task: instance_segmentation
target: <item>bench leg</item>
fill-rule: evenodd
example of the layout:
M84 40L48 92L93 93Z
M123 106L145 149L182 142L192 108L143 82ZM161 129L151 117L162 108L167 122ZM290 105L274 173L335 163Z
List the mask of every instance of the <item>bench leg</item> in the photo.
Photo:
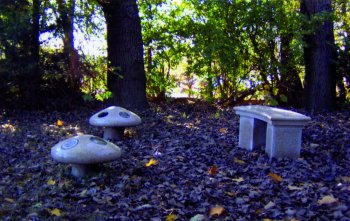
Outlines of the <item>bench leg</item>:
M241 147L250 150L261 145L265 145L266 139L266 131L267 123L258 119L255 119L250 117L244 116L240 116L239 137L239 147Z
M280 126L282 125L275 126L268 124L267 128L265 152L269 155L270 158L281 158L285 157L292 158L298 158L300 154L301 142L302 128L297 126Z

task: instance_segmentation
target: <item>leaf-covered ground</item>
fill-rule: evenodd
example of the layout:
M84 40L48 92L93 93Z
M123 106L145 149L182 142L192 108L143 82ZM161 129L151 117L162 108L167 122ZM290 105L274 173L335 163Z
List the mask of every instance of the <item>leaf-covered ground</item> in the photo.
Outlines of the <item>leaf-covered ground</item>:
M167 220L296 220L350 220L350 112L348 108L334 112L311 115L313 120L304 127L301 156L298 160L282 159L270 161L262 148L249 152L237 147L239 121L232 108L222 109L211 107L204 104L175 103L153 104L150 110L139 113L143 120L143 125L126 131L126 139L117 143L124 151L123 157L118 161L104 165L103 172L84 179L75 179L70 174L70 166L54 162L50 155L50 148L59 141L80 133L102 136L102 129L88 125L88 118L101 108L88 108L64 113L60 112L2 111L0 117L0 220L150 220L154 221Z

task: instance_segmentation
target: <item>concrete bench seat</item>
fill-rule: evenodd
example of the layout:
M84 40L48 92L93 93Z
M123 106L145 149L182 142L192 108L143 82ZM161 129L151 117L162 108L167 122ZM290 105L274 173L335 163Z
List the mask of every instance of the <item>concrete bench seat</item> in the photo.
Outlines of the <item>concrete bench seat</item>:
M311 120L311 118L295 112L272 107L257 105L250 105L248 106L240 106L234 107L236 114L240 116L239 135L239 147L245 148L249 150L253 150L253 148L260 146L265 146L265 151L269 156L271 158L289 157L290 158L298 158L300 154L302 129L305 124Z

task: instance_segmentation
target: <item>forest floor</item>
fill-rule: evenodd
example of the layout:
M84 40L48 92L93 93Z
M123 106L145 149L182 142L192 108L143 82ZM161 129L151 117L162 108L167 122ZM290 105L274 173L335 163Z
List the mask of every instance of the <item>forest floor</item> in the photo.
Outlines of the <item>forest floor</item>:
M54 162L50 155L51 147L61 140L81 133L101 136L103 130L88 124L88 118L102 108L82 108L71 112L5 111L0 112L0 220L147 220L156 221L189 220L193 221L210 220L350 220L350 108L330 112L309 115L312 119L303 130L301 157L295 160L287 159L269 160L262 147L250 152L237 147L239 119L231 108L217 108L200 102L193 104L188 101L160 104L152 104L150 109L139 113L143 120L143 124L126 131L126 139L115 143L125 151L123 157L115 162L105 164L103 172L83 179L73 178L70 174L70 165ZM157 163L153 165L147 164L154 158ZM62 126L58 121L64 121Z

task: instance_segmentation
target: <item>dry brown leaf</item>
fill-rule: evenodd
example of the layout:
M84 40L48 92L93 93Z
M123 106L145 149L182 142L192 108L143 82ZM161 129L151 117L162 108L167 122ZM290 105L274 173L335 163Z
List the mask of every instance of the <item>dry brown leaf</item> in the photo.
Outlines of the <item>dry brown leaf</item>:
M185 124L185 127L189 129L193 128L195 126L191 123L187 123L189 124Z
M67 187L72 183L70 181L65 179L61 179L58 183L58 185L61 189L63 187Z
M48 185L55 185L56 183L56 181L52 179L49 179L47 182Z
M216 207L212 207L210 211L210 216L219 216L226 210L221 206L214 206Z
M9 203L14 203L15 202L14 199L10 198L4 198L5 201Z
M310 142L310 147L313 148L319 147L319 144L311 143Z
M203 221L207 220L205 216L201 214L198 214L194 216L189 220L192 221Z
M239 183L244 181L244 178L242 177L238 177L240 178L233 178L232 180Z
M177 219L177 216L174 214L168 214L170 215L166 216L166 221L173 221Z
M148 167L158 164L158 161L152 158L144 165L147 167Z
M281 182L283 180L282 177L277 174L271 172L267 175L274 181L277 182Z
M295 186L289 185L288 184L288 189L292 191L297 190L301 190L304 188Z
M350 183L350 177L346 176L342 176L341 178L342 182L346 183Z
M64 124L65 123L61 120L57 120L56 125L59 126L63 126Z
M214 175L217 174L218 170L217 166L215 165L211 166L208 170L208 174L210 175Z
M124 137L129 138L131 138L135 136L136 132L134 130L130 129L126 129L124 133Z
M238 164L245 164L246 162L237 158L234 158L234 162Z
M228 128L220 128L220 133L225 134L228 132L227 129Z
M237 194L234 192L226 192L224 193L231 197L235 197Z
M50 211L50 213L51 215L56 216L61 216L61 211L57 208L56 208Z
M265 208L263 209L267 210L275 206L276 204L273 202L271 201L263 207Z
M330 204L337 202L338 202L338 199L333 197L333 195L327 195L322 198L323 199L318 200L318 203L319 205Z

